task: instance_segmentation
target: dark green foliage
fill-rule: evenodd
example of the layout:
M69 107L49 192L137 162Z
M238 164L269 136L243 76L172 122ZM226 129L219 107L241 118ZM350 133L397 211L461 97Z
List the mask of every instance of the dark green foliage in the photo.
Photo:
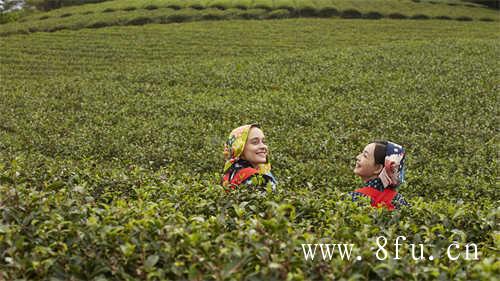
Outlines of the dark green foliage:
M221 4L217 3L215 4L210 5L210 9L211 8L222 10L226 10L227 8L227 7Z
M406 19L409 17L405 15L400 13L391 13L387 15L388 18L393 19Z
M327 7L320 9L317 13L319 17L330 17L337 16L339 15L339 11L336 8L332 7Z
M27 0L26 2L28 6L33 6L40 10L45 11L56 9L63 7L79 5L87 4L92 3L98 3L108 1L110 0Z
M68 29L68 27L63 25L58 25L53 27L52 27L46 30L48 32L55 32L63 30Z
M411 19L424 20L429 19L429 16L422 14L417 14L413 15L409 18Z
M111 25L107 22L98 21L96 22L91 23L85 27L89 28L100 28L105 27Z
M296 10L296 12L299 16L304 17L313 17L317 16L317 11L313 7L309 7L305 6L307 7L302 7Z
M344 18L362 18L362 13L355 9L346 9L348 10L343 10L341 13L341 17Z
M456 20L461 21L470 21L474 20L470 17L466 16L459 16L461 17L457 17Z
M206 8L202 5L198 3L192 3L194 4L190 4L189 7L189 8L197 10L201 10Z
M440 16L435 17L436 19L445 20L451 20L452 18L448 16L444 15Z
M245 10L249 9L248 8L247 6L243 4L238 4L237 2L234 7L238 9Z
M149 10L155 10L159 8L157 5L148 5L144 7L144 9Z
M370 12L363 14L363 18L370 19L379 19L383 17L384 16L380 13L376 12L371 11L373 12Z
M22 18L23 11L14 11L14 12L2 13L0 13L0 24L3 24L17 21Z
M129 25L142 25L150 23L154 22L153 21L151 18L145 17L137 17L139 18L135 18L128 21L127 22L126 24Z
M178 12L180 13L175 13L168 16L167 17L167 21L170 22L183 22L190 21L193 17L193 15L186 13Z
M169 8L175 10L180 10L182 7L180 5L176 4L170 4L166 6L168 7L166 8Z
M497 10L500 9L500 1L496 0L463 0L465 1L474 3L486 6L490 8L497 9Z

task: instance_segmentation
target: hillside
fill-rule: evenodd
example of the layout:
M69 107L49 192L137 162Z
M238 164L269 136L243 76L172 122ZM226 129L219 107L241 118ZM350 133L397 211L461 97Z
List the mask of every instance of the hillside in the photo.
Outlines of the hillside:
M382 19L380 18L425 20L432 19L470 21L497 21L499 17L499 12L480 5L455 0L443 1L409 0L309 0L302 1L282 0L192 0L188 1L172 0L149 0L145 1L131 0L120 0L62 8L43 13L35 13L22 18L17 22L0 25L0 35L25 34L42 31L50 32L67 29L76 30L84 28L99 28L108 26L127 25L140 25L152 23L170 23L205 20L244 19L277 19L303 17L319 17L328 18L332 17L349 18Z

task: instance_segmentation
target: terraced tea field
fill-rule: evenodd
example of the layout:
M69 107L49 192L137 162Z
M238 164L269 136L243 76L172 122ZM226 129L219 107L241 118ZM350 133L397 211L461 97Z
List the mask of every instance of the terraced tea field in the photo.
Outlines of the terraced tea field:
M13 34L27 34L37 32L53 32L63 30L79 30L85 28L100 28L109 26L140 25L154 23L165 24L195 21L203 21L245 19L249 20L311 17L324 18L377 19L386 18L398 20L404 19L425 20L431 19L469 21L482 21L491 22L500 20L498 12L477 4L454 0L433 1L419 0L304 0L298 1L288 0L162 0L118 0L86 5L65 7L47 12L40 12L29 14L12 23L0 25L0 36L7 36Z
M492 280L499 274L498 189L496 184L498 151L498 26L495 22L425 21L410 20L285 19L264 21L230 20L72 30L1 37L0 50L0 280L132 280L137 279L162 280ZM407 180L400 190L413 206L393 213L351 203L344 195L362 184L352 173L354 158L364 145L375 139L391 139L407 147ZM228 194L219 186L223 141L232 128L249 122L260 122L269 142L273 172L279 181L278 192L259 194L244 190ZM302 243L354 243L351 260L345 260L335 253L331 260L305 260ZM376 255L378 236L386 236L389 259L379 260ZM424 260L414 260L408 244L425 244ZM478 260L464 258L466 243L477 244ZM401 259L395 261L395 238L401 234L408 239L399 250ZM447 255L447 248L456 240L460 249L451 248L453 255L462 254L456 261Z

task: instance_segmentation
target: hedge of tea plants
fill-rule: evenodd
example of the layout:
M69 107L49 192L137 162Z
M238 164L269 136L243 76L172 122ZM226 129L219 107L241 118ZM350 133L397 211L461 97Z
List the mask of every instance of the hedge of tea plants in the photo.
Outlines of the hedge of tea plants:
M100 28L112 26L179 23L180 22L224 20L244 19L248 20L271 19L281 19L303 17L365 19L372 19L376 20L384 18L399 20L405 19L416 20L427 20L432 19L466 21L496 21L500 19L497 11L484 6L467 2L453 0L447 1L434 1L386 0L382 1L366 0L314 0L297 1L287 0L237 0L233 1L225 0L181 0L122 0L118 1L107 1L102 3L65 7L47 12L31 13L12 23L0 25L0 37L15 34L27 34L37 32L54 32L62 30L78 30L86 28Z
M277 21L237 21L125 27L8 36L1 41L0 55L0 280L453 280L493 280L499 273L498 191L497 184L498 32L495 23L485 23L339 20L302 19ZM406 181L399 190L413 206L392 213L347 200L346 194L362 184L353 174L354 157L373 139L389 139L404 145L408 152ZM245 190L228 193L219 185L223 143L232 128L250 122L260 123L268 139L273 170L279 182L278 192ZM305 259L302 244L354 244L350 260L335 252L331 259ZM376 255L380 235L387 239L388 258L379 260ZM423 244L423 260L413 259L410 244ZM477 246L477 259L466 259L466 244ZM408 238L398 250L400 259L395 259L397 235ZM462 255L456 261L446 254L451 244L452 257Z

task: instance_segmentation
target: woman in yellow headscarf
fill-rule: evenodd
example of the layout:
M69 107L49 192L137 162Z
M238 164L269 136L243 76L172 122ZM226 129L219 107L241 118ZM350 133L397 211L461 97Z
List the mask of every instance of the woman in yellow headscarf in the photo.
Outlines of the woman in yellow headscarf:
M224 152L225 163L223 173L222 182L222 186L232 189L242 185L261 188L270 185L273 191L276 189L276 180L271 172L271 166L268 160L268 148L266 144L264 134L257 124L240 126L232 131L225 145Z

